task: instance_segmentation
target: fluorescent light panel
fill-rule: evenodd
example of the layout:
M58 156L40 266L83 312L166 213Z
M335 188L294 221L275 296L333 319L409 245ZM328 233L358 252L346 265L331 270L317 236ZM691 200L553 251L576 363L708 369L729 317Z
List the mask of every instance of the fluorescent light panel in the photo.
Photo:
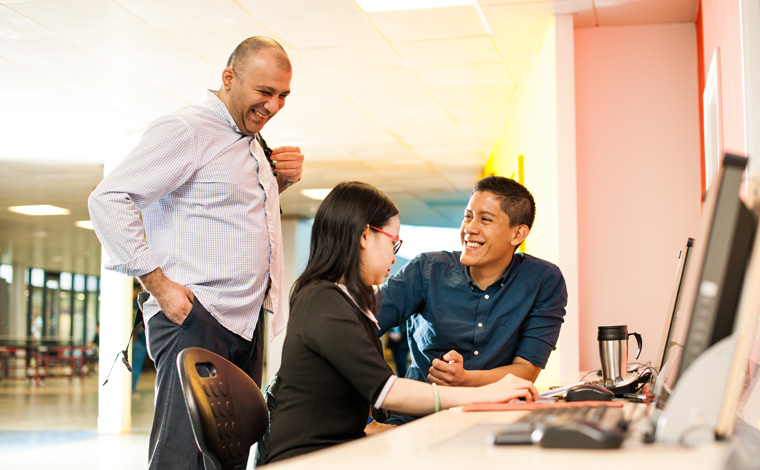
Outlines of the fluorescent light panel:
M86 229L93 230L94 230L93 224L92 224L91 220L84 220L80 221L75 221L75 226Z
M25 206L14 206L8 207L9 211L27 215L37 216L52 215L66 215L70 214L70 210L52 205L27 205Z
M356 0L356 3L366 12L376 12L393 11L417 9L470 5L475 4L476 0Z
M301 190L301 194L311 199L320 201L326 198L332 189L331 188L327 189L307 189Z

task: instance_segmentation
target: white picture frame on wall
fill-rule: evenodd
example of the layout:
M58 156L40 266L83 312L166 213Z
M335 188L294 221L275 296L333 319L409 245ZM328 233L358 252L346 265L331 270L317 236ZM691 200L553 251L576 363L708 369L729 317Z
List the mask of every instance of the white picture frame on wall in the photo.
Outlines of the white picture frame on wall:
M722 130L722 116L720 94L721 87L720 78L720 55L719 48L714 48L709 70L706 76L703 94L703 106L704 114L703 118L705 146L704 158L705 176L705 190L708 189L718 171L723 153Z

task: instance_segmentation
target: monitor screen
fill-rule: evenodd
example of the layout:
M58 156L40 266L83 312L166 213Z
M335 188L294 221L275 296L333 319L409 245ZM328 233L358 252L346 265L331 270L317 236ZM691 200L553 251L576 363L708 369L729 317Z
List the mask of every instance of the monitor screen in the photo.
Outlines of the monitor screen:
M689 255L694 241L693 237L688 239L684 247L679 253L678 263L667 311L667 319L661 341L659 350L661 351L659 361L656 366L658 374L662 371L667 355L669 347L673 340L674 334L674 326L679 316L679 309L681 305L678 301L682 298L684 282L683 282L690 257Z
M710 347L733 332L735 318L748 259L751 253L756 223L755 217L741 200L739 194L747 158L726 154L721 168L708 192L704 205L699 235L695 240L688 268L685 274L683 291L678 302L678 317L671 333L672 339L667 348L667 357L658 381L655 400L660 408L663 404L678 380L697 357Z

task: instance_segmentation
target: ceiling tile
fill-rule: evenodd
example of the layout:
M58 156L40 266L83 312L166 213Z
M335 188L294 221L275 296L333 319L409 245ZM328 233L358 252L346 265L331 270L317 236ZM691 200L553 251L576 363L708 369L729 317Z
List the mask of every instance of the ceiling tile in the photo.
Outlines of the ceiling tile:
M0 77L2 77L2 88L0 88L0 95L6 99L11 99L19 93L28 90L32 90L40 88L45 89L52 89L58 85L55 82L31 71L27 68L0 57Z
M403 161L424 163L414 151L414 150L398 141L394 141L378 145L352 152L355 157L359 160L367 162L375 162L382 165L389 165L391 161L399 160Z
M462 38L431 40L408 42L399 42L393 43L393 47L397 50L403 59L405 64L412 67L441 66L448 65L496 62L502 59L491 37L486 36Z
M532 58L528 61L510 61L508 64L508 69L516 87L519 88L524 81L532 63Z
M107 34L84 34L70 35L74 40L87 49L104 58L125 71L183 100L197 101L203 90L219 86L221 70L216 67L211 67L189 51L159 32L152 30L131 32L115 32Z
M63 34L104 33L122 31L133 31L149 29L151 27L141 19L115 2L99 0L68 0L64 2L51 0L47 1L33 2L13 5L13 9L57 34Z
M275 1L269 0L235 0L253 16L265 22L276 20L298 18L309 18L313 21L315 17L339 15L361 13L362 11L353 0L279 0Z
M591 12L593 9L594 0L553 0L553 13L556 15L569 14L576 15L580 14L581 15ZM636 1L640 0L633 0Z
M384 128L404 141L409 137L414 136L420 138L426 136L439 136L444 135L448 138L461 138L461 130L454 124L449 116L440 113L439 108L432 109L428 108L404 108L397 110L389 110L388 112L376 111L372 114Z
M306 147L302 147L305 159L305 167L309 172L314 171L313 164L326 161L328 165L324 166L322 171L327 172L336 172L336 167L334 162L338 162L353 159L351 152L349 150L348 146L327 144L323 141L318 144Z
M31 20L23 16L12 9L0 4L0 39L13 39L30 38L42 36L52 36L54 33Z
M488 86L510 88L511 90L514 86L503 64L497 63L485 64L455 65L436 67L421 67L417 69L417 73L427 86L433 88L462 87L475 87Z
M493 34L497 37L509 34L541 34L550 22L553 14L551 4L543 3L531 3L484 5L482 8L483 13L492 30Z
M455 166L464 167L483 164L482 158L477 151L470 146L462 145L460 141L453 140L445 142L440 142L439 145L433 146L415 147L416 152L423 158L428 161L435 163L436 167L442 166L446 166L450 167Z
M461 6L372 13L368 15L386 38L392 42L425 40L483 36L489 34L477 10L473 5Z
M366 110L390 110L411 107L415 108L428 107L437 107L440 113L442 110L434 97L429 90L420 84L418 87L399 87L378 89L373 93L367 93L364 89L351 90L347 90L346 93L353 101Z
M0 40L0 50L3 57L17 64L29 67L41 66L46 67L50 70L49 74L55 74L58 66L77 65L98 60L97 56L74 42L60 36L56 36L52 35L31 37L22 39L8 40Z
M326 74L339 73L349 71L363 71L402 66L403 62L391 46L384 42L375 43L359 46L354 45L339 47L309 48L302 51L304 58L310 62L314 68Z
M422 86L422 84L417 76L411 69L400 67L368 71L361 71L331 74L328 79L338 88L350 91L353 90L362 90L366 92L375 92L378 90L384 90L400 88L414 89Z
M508 63L515 62L529 62L539 48L543 37L545 36L545 29L537 32L517 34L501 34L495 35L495 40L503 56Z
M501 87L482 87L476 88L462 87L454 88L436 88L432 90L444 107L451 115L463 120L490 118L502 118L508 115L510 107L510 101L513 93Z
M233 23L203 25L204 34L200 35L196 26L186 26L166 28L162 31L186 49L196 55L204 62L217 69L221 81L221 73L225 66L228 58L238 44L248 37L269 34L262 25L253 19L241 15L240 21Z
M276 20L267 22L265 26L288 46L299 48L312 48L350 46L381 43L385 41L363 13Z
M215 0L211 2L204 0L119 0L118 3L138 17L157 28L163 28L183 26L203 26L211 24L237 24L243 16L248 16L247 12L231 0ZM208 32L204 30L204 34L198 36L208 36Z
M489 148L489 152L500 135L506 121L506 113L505 115L490 119L477 118L470 120L460 120L458 123L464 134L473 138L476 142L480 143L485 141Z

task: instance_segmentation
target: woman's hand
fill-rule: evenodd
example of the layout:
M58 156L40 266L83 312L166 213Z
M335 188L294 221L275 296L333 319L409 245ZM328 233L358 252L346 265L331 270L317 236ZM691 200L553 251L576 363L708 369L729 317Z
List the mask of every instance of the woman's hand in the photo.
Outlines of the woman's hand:
M532 382L518 377L511 374L508 374L497 382L482 387L487 393L489 397L488 402L507 402L522 399L529 403L538 400L538 392Z

